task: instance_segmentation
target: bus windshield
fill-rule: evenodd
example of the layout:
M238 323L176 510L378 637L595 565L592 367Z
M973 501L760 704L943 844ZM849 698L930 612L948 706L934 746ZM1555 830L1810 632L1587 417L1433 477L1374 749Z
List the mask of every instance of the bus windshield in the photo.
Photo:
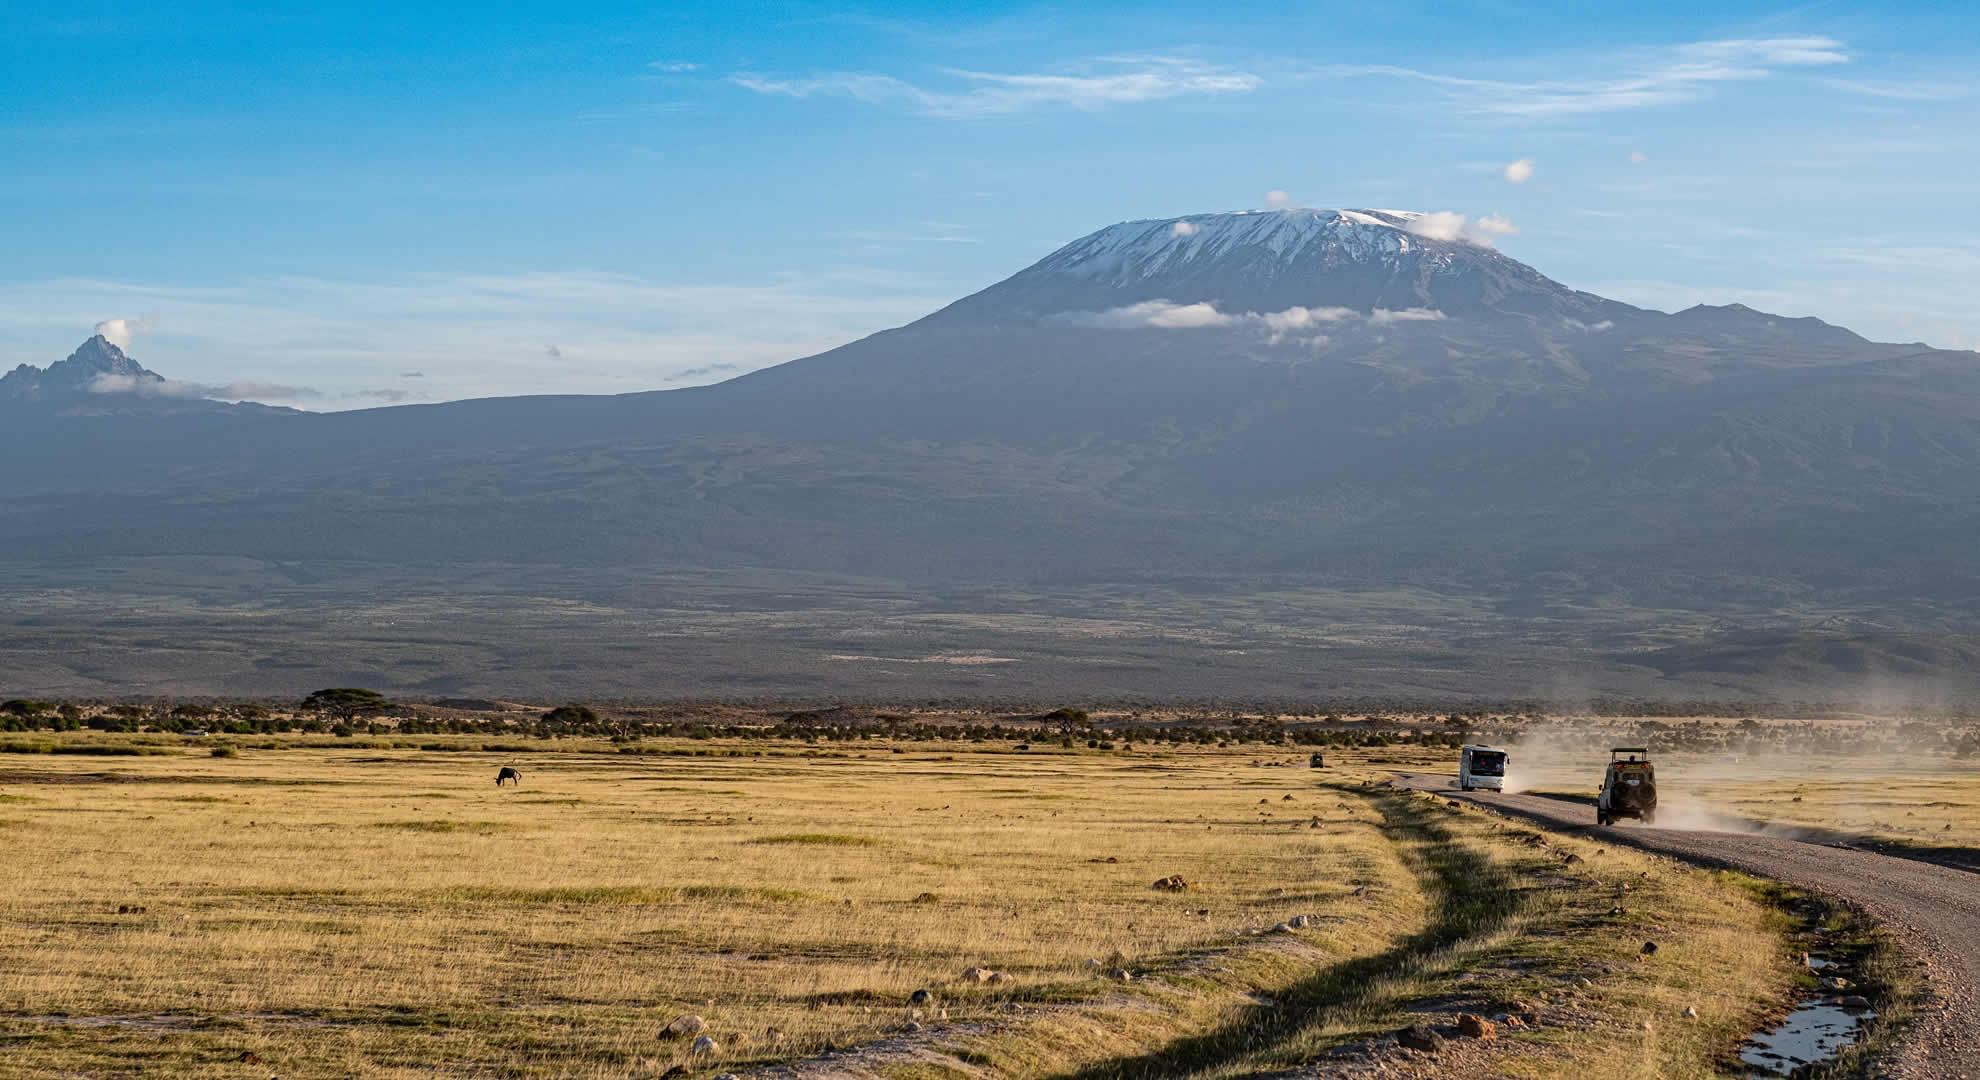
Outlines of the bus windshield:
M1507 754L1500 752L1475 752L1472 756L1471 772L1476 775L1491 776L1503 776Z

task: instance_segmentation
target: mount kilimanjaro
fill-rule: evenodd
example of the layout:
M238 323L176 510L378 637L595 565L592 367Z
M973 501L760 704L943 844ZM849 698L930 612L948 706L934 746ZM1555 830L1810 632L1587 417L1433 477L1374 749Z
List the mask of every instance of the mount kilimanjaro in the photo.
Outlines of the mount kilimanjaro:
M915 323L711 387L609 397L508 398L319 415L218 404L188 410L79 408L28 367L0 384L0 544L27 616L0 644L33 689L129 689L136 653L94 618L138 597L190 606L210 651L171 686L246 693L338 677L401 690L521 692L562 682L522 660L524 644L617 626L654 645L634 662L562 661L568 689L646 697L734 692L846 694L879 685L983 696L1107 692L1161 697L1433 692L1816 696L1924 685L1965 694L1978 586L1967 540L1980 525L1980 357L1876 342L1812 318L1783 318L1736 305L1659 313L1571 289L1425 215L1385 210L1282 210L1115 224ZM235 647L247 630L388 607L404 632L283 653L280 636ZM896 651L1000 649L995 663L886 668ZM600 622L504 623L561 605L599 611ZM50 626L74 627L82 657L28 647ZM406 659L413 638L450 658L440 673ZM516 646L504 671L485 670L494 637ZM49 605L50 588L98 600ZM706 630L669 636L669 618Z

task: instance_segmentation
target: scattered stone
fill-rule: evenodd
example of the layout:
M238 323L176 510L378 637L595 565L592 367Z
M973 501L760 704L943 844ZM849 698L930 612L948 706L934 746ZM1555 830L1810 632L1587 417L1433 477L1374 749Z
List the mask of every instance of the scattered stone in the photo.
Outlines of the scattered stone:
M1311 917L1303 914L1295 916L1287 922L1292 929L1305 929L1311 924Z
M1853 1011L1866 1011L1872 1007L1872 1003L1865 997L1857 995L1849 995L1841 998L1839 1004L1843 1009Z
M922 1026L919 1022L910 1020L904 1026L903 1030L909 1033L914 1033L923 1030Z
M1448 807L1455 809L1462 809L1462 804L1455 800L1447 800L1446 803Z
M713 1038L705 1034L696 1038L692 1045L692 1052L701 1055L707 1055L714 1054L719 1050L719 1046Z
M1025 1011L1024 1007L1016 1002L1005 1002L1002 1007L1003 1012L1014 1014L1020 1014Z
M1655 941L1646 941L1640 951L1640 955L1651 955L1657 953L1659 946Z
M1564 864L1578 864L1584 861L1580 855L1572 853L1566 853L1563 857Z
M962 971L961 980L967 983L983 983L989 981L993 973L988 969L976 966L972 966Z
M1152 887L1158 890L1179 892L1188 890L1189 886L1185 879L1179 875L1171 875L1155 881Z
M1089 958L1084 962L1084 966L1088 968L1097 968L1102 966L1101 961L1096 958Z
M1692 1006L1687 1005L1683 1010L1681 1014L1683 1018L1690 1019L1696 1019L1698 1016L1697 1010Z
M1477 1015L1466 1013L1458 1017L1458 1029L1460 1034L1468 1038L1484 1040L1496 1038L1496 1025L1491 1021Z
M1626 910L1622 906L1618 905L1611 908L1608 913L1611 916L1620 916L1626 914Z
M1282 801L1293 801L1294 799L1293 795L1289 794L1283 795Z
M930 990L923 988L910 993L909 1002L914 1005L926 1005L933 1001L934 996Z
M1109 972L1107 977L1111 980L1115 981L1126 982L1132 981L1134 977L1132 973L1123 968L1116 968Z
M1853 985L1850 980L1835 976L1821 978L1820 983L1824 989L1834 992L1839 992L1851 989Z
M235 1060L239 1063L257 1065L262 1063L262 1059L258 1054L250 1050L240 1053Z
M1276 924L1273 928L1273 932L1278 933L1288 933L1292 932L1292 928L1289 923L1283 922Z
M986 981L991 984L1003 984L1011 981L1011 977L1003 972L999 971L990 973Z
M701 1016L690 1014L683 1014L675 1019L666 1026L665 1035L678 1038L699 1035L707 1030L708 1024Z
M931 904L939 902L939 896L932 892L922 892L913 898L913 902L919 904Z
M1396 1037L1401 1046L1428 1053L1435 1053L1443 1046L1444 1039L1426 1024L1412 1024L1401 1030Z

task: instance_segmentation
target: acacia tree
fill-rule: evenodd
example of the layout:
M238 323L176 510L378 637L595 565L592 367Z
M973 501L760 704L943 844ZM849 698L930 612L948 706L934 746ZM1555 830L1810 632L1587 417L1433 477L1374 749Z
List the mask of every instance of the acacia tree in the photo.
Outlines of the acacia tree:
M379 712L392 707L392 703L376 691L360 688L325 688L312 693L301 701L301 708L312 711L332 713L347 725L361 715Z
M594 710L587 706L579 704L567 704L553 708L542 715L541 719L547 723L572 726L581 725L594 725L600 723L600 717Z

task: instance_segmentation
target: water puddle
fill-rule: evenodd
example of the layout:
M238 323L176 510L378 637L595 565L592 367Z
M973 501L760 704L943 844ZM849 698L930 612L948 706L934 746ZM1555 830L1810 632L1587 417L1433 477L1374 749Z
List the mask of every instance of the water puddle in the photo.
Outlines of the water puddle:
M1740 1052L1740 1060L1763 1076L1791 1076L1800 1067L1833 1059L1843 1049L1859 1041L1865 1023L1877 1014L1871 1009L1848 1009L1830 999L1812 999L1805 1002L1775 1028L1755 1035Z

